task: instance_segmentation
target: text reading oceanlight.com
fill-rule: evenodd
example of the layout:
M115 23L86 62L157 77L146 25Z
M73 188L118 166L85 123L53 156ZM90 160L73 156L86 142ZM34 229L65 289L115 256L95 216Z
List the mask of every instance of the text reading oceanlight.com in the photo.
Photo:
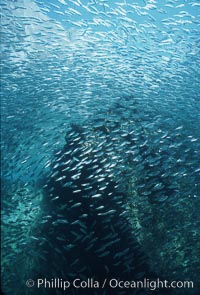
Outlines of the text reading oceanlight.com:
M102 281L98 281L92 278L88 278L87 280L81 280L79 277L71 281L58 278L53 278L49 280L45 278L39 278L35 281L30 279L26 281L27 287L31 288L31 287L51 289L61 289L65 291L70 288L74 288L78 289L80 288L87 289L98 289L109 288L113 289L117 288L124 289L140 289L145 288L153 291L157 289L165 288L169 289L170 288L194 288L194 284L193 281L173 281L169 282L168 280L160 280L158 277L156 280L152 280L145 278L143 280L133 281L123 281L115 278L109 279L106 278Z

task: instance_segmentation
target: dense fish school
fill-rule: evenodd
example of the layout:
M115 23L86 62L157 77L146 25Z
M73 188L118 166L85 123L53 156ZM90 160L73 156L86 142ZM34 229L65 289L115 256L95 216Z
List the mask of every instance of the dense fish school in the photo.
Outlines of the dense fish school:
M1 48L2 63L1 80L1 124L2 128L1 147L2 227L1 258L2 276L2 290L5 295L54 294L99 294L104 295L119 294L198 295L200 291L200 217L199 213L200 189L200 80L200 55L199 50L200 2L184 0L110 0L17 0L1 2L2 43ZM193 281L193 288L179 287L173 289L161 288L111 288L107 285L102 288L76 288L71 286L67 292L60 288L28 287L26 281L32 279L35 283L38 278L86 281L90 279L102 283L105 278L126 281L148 280Z

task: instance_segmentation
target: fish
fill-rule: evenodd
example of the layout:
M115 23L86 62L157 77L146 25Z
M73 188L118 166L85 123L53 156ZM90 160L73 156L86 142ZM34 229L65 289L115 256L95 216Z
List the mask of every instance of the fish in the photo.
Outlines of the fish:
M169 0L162 3L155 1L101 1L61 0L52 2L32 0L28 1L5 1L2 5L2 119L1 153L2 157L2 206L3 234L2 249L3 289L6 294L26 294L27 290L23 283L24 277L40 277L37 265L41 266L41 272L49 275L87 278L95 276L101 280L103 276L122 276L127 280L136 278L135 272L147 277L153 275L149 269L153 268L158 278L161 274L174 280L180 276L198 282L199 265L198 260L199 246L196 240L199 233L199 216L198 212L200 168L199 113L199 27L198 2ZM178 264L174 248L181 253ZM105 289L102 293L109 294L110 290Z

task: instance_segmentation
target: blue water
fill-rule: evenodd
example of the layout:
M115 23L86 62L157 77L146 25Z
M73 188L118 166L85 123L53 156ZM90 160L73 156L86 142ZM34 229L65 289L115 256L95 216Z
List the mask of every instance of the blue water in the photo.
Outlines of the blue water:
M200 268L198 258L200 247L199 217L200 177L200 108L199 97L200 73L199 68L200 60L199 45L200 1L186 1L173 0L167 1L145 0L141 1L69 0L34 1L17 0L1 3L2 25L1 115L2 137L1 136L2 170L1 176L3 203L3 269L5 294L21 294L20 289L23 285L23 294L30 294L23 282L29 273L38 276L34 268L38 261L33 257L43 255L31 245L31 234L41 242L46 210L53 210L49 203L53 195L44 191L51 179L58 182L52 171L60 173L62 155L67 148L73 162L68 166L77 174L82 166L87 165L88 157L102 161L101 168L92 168L95 176L94 188L99 179L107 178L117 184L118 188L127 196L121 206L129 212L128 220L132 225L134 238L147 256L151 257L149 264L161 275L170 279L190 279L198 283ZM71 148L70 144L74 127L75 139L80 146ZM83 146L90 151L83 158ZM59 267L59 263L54 256L51 261ZM79 139L77 130L83 132L84 136ZM57 247L54 234L51 243ZM104 181L101 188L110 185ZM74 166L79 160L80 166ZM182 289L179 294L186 294ZM66 182L69 176L66 171ZM104 198L101 204L106 205ZM27 262L31 255L31 263ZM43 261L43 269L47 267ZM18 269L24 270L22 275Z

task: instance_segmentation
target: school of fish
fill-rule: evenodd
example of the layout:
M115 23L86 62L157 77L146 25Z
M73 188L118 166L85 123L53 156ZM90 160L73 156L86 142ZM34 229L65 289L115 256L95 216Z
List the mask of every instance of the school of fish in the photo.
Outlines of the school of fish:
M185 231L190 238L179 242L185 254L177 255L176 265L168 269L169 278L177 278L185 266L184 278L194 280L196 288L186 294L199 295L199 277L200 267L197 255L200 250L200 219L199 214L200 182L200 111L199 95L200 91L200 54L199 49L200 1L178 0L110 0L53 0L47 1L17 0L1 2L2 43L1 48L2 63L1 78L1 94L2 214L3 235L2 250L3 287L8 295L34 294L35 289L28 289L23 283L29 277L35 279L45 274L49 277L80 278L84 280L93 276L100 281L107 277L120 277L129 280L162 277L163 261L153 263L149 257L155 253L150 246L153 242L159 248L160 240L151 241L150 236L144 237L145 229L150 232L155 223L157 231L162 218L165 235L161 256L168 257L166 250L168 241ZM152 294L150 290L110 290L105 289L102 293L98 290L71 290L71 294ZM38 294L63 294L61 290L44 290L38 290ZM171 294L158 289L158 294ZM176 290L176 294L181 295L184 290ZM159 235L155 230L154 237Z

